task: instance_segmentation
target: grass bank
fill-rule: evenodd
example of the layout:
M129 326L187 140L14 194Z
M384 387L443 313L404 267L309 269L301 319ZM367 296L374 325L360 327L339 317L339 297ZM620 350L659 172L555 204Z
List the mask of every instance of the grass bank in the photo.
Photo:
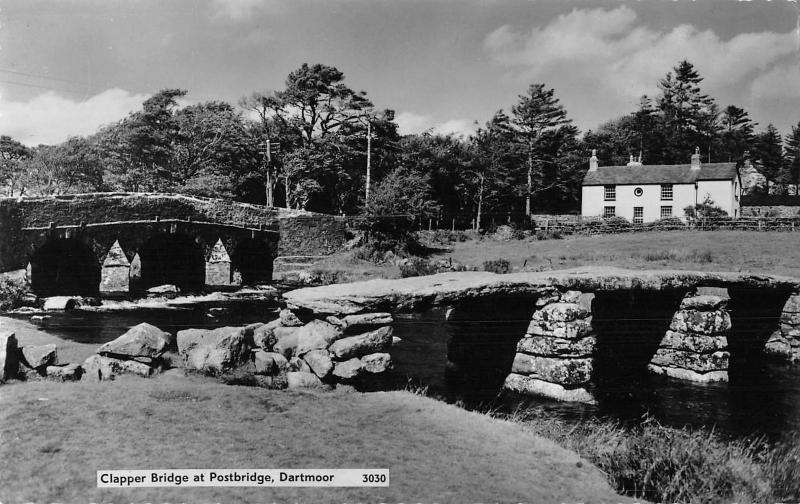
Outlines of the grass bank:
M0 501L5 502L391 502L628 502L613 492L600 471L574 454L514 423L471 412L407 392L372 393L271 391L262 389L223 385L201 377L163 376L151 379L125 378L113 382L61 384L39 382L0 386ZM95 471L103 469L204 468L363 468L390 468L390 488L222 488L96 489Z
M665 427L652 418L632 427L626 427L613 420L588 419L578 423L568 422L555 417L530 416L524 412L503 416L521 424L530 431L578 453L601 469L617 492L655 502L700 503L743 503L800 502L800 435L779 445L771 445L761 438L748 440L725 439L709 430Z

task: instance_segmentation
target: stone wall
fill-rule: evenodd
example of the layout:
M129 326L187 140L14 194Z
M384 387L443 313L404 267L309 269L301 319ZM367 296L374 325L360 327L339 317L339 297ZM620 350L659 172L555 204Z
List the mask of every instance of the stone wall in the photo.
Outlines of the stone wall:
M793 362L800 361L800 293L796 293L789 297L782 310L779 329L775 330L770 337L765 347L765 353L782 358Z
M785 218L800 217L800 206L782 206L775 205L771 206L741 206L741 213L742 217L776 217Z
M593 402L590 384L593 367L593 357L596 341L592 326L591 305L592 295L574 291L561 292L554 290L536 301L536 308L526 334L519 342L510 373L505 380L504 388L518 393L543 396L565 401Z
M673 317L670 326L660 344L648 367L652 372L686 380L701 382L720 381L727 381L729 363L728 338L731 328L731 318L726 308L727 299L719 296L705 295L698 295L691 293L684 298L679 309Z
M279 221L279 229L280 233L278 247L278 256L307 255L328 255L340 250L346 241L346 223L344 219L329 215L307 213L294 216L282 217Z

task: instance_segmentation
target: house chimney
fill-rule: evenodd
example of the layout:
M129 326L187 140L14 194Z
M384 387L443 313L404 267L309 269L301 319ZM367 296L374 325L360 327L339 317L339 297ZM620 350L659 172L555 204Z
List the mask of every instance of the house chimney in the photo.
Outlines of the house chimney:
M589 161L589 171L596 171L598 167L598 159L596 155L596 149L592 149L592 155Z
M700 154L699 147L696 147L695 152L691 157L691 169L700 169Z
M628 167L638 166L642 166L641 159L636 159L631 153L629 157L629 161L627 164Z

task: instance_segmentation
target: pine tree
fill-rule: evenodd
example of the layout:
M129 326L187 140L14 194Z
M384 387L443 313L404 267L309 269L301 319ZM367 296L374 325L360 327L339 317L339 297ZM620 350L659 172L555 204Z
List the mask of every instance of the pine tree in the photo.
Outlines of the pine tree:
M783 183L784 162L783 157L782 139L780 134L773 124L769 124L764 132L759 133L755 138L753 144L754 148L753 157L760 169L760 173L767 179L768 183L779 184Z
M534 193L534 180L541 182L541 174L545 163L553 161L540 156L537 150L543 136L546 132L555 130L561 126L570 124L566 111L554 95L554 89L546 89L544 84L532 84L525 95L520 95L518 103L512 107L513 123L516 128L522 144L526 150L527 158L527 177L525 206L527 215L531 215L531 198ZM540 187L539 192L544 188Z
M708 145L709 132L713 130L713 99L707 95L702 93L699 86L703 79L691 63L685 60L673 68L674 74L670 71L658 84L661 94L658 100L658 106L663 118L665 145L663 161L671 163L684 162L694 150L695 146Z
M786 138L785 145L785 153L784 157L785 165L785 174L787 179L787 183L794 185L794 191L795 195L800 194L800 122L798 125L793 127L790 135Z
M744 152L750 149L754 139L754 127L755 123L749 118L748 114L745 110L730 104L724 110L722 114L721 123L722 128L721 141L724 152L722 157L729 161L737 161L743 158Z

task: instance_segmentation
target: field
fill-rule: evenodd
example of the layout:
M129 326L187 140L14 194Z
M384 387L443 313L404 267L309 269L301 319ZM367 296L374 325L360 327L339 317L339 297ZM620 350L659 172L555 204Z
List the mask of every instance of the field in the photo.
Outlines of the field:
M435 245L439 249L428 257L433 260L445 259L481 269L484 261L502 258L508 260L512 271L543 271L589 265L607 265L635 269L679 269L713 271L731 271L794 276L800 278L800 232L706 231L654 231L652 232L611 234L588 236L569 235L561 239L537 240L533 238L503 241L493 239L490 235ZM392 264L386 263L380 265L352 258L355 254L349 250L316 263L313 268L337 282L377 278L396 278L400 276L400 270Z
M575 454L524 429L522 425L468 411L408 392L362 393L342 391L324 392L276 391L220 384L208 378L167 375L150 379L122 378L113 382L61 384L43 382L5 385L0 391L0 502L318 502L524 502L629 501L615 494L599 470ZM97 489L95 481L97 469L163 469L167 468L389 468L391 484L388 488L215 488Z

